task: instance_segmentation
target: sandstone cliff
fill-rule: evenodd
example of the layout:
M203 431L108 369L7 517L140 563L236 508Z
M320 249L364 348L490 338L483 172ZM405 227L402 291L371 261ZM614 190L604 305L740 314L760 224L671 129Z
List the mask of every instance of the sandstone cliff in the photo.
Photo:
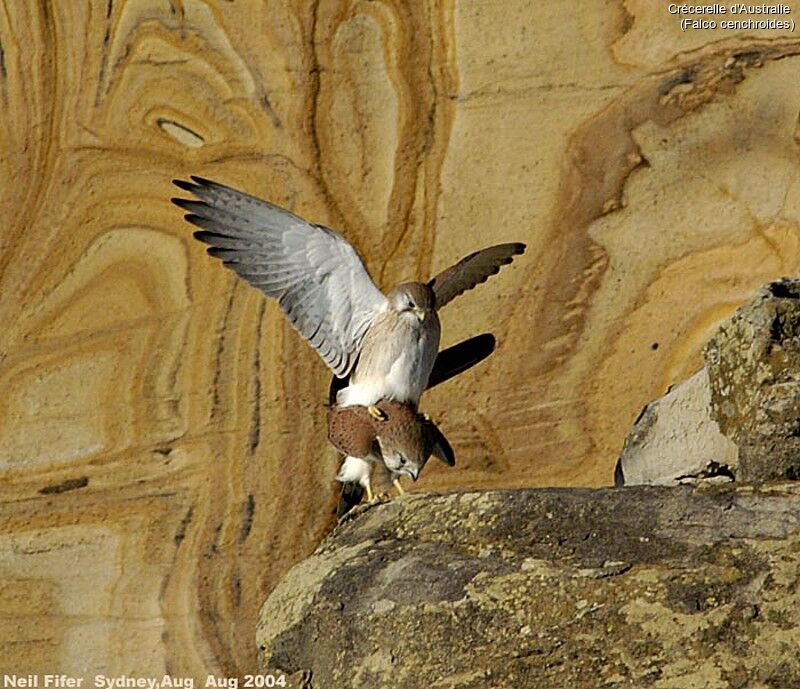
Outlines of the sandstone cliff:
M174 673L204 678L206 672L245 673L255 666L254 630L259 606L287 568L312 552L331 525L336 457L324 442L326 370L270 305L206 256L169 200L172 178L199 173L251 191L339 229L355 244L382 285L429 274L483 244L518 239L531 247L523 260L444 310L445 345L490 330L500 343L491 362L425 402L459 454L457 471L427 470L416 490L607 484L625 435L643 405L698 368L701 348L718 323L769 279L799 271L800 174L797 165L800 41L794 33L680 31L677 19L649 0L548 2L293 0L14 0L0 11L0 212L0 671Z

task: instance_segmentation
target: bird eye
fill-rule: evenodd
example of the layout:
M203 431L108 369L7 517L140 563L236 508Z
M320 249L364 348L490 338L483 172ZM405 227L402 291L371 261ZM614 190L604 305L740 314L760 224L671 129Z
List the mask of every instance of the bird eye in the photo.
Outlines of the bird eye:
M404 466L406 463L406 458L402 456L399 457L399 462L400 466Z

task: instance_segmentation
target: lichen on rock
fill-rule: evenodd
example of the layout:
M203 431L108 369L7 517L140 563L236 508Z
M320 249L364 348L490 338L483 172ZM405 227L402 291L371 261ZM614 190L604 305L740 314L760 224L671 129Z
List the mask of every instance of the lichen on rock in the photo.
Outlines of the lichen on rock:
M263 607L258 632L262 672L284 673L305 689L336 687L449 687L467 689L534 687L590 688L800 686L800 662L795 651L800 641L800 601L797 584L800 558L800 485L783 484L759 489L729 484L704 488L532 489L437 495L416 494L363 510L337 528L310 559L291 570ZM313 582L302 574L313 570Z
M800 279L784 278L764 286L720 326L705 348L705 365L695 375L673 387L663 396L646 405L627 437L615 471L615 484L620 485L674 485L686 481L735 479L741 482L755 483L772 480L800 478Z
M711 387L711 413L724 434L736 442L740 449L738 481L761 481L784 478L793 479L800 478L800 279L785 278L765 286L729 320L723 323L706 347L705 356Z

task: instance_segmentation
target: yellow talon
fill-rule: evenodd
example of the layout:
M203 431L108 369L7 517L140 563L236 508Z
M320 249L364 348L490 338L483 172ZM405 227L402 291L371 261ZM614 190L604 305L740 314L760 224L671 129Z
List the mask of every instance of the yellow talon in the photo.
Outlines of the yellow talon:
M367 497L367 501L371 503L371 501L372 503L374 498L370 485L367 485L365 488Z
M393 484L397 490L399 495L403 495L407 492L402 488L402 486L398 477L393 480Z
M385 412L375 405L370 405L368 409L369 414L374 418L379 421L385 421L388 417Z

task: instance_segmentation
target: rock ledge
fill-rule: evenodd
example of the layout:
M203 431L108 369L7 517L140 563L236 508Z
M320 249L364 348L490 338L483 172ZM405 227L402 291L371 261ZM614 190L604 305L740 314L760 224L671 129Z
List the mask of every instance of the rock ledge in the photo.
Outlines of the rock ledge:
M692 687L800 686L800 586L800 486L790 483L752 487L735 485L669 488L642 486L618 489L532 489L436 495L416 494L363 510L339 527L314 554L291 570L263 606L258 632L262 672L285 672L296 686L319 689L338 687L443 687L484 689L488 687L682 687Z

